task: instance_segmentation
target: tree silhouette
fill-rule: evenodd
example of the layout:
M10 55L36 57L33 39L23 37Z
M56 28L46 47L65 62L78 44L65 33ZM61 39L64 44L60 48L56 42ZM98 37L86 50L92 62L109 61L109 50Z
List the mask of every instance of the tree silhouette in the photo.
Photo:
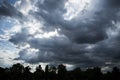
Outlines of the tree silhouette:
M0 80L120 80L120 69L117 67L113 67L113 70L110 72L103 73L101 72L101 68L97 67L91 68L86 69L88 70L83 71L79 68L75 68L74 70L67 71L66 66L65 66L62 64L58 65L58 67L46 65L45 70L45 72L42 68L41 65L40 65L36 67L36 71L32 73L30 70L32 69L28 66L24 67L22 64L18 63L16 65L15 63L12 67L8 68L4 68L0 67Z
M42 68L40 64L37 68L36 66L36 71L34 72L34 76L35 80L43 80L45 76L44 75L44 70L43 72Z
M32 73L30 72L31 68L28 66L24 68L23 75L23 80L33 80Z
M50 66L46 65L45 70L45 80L48 80L49 72L49 67Z
M1 67L0 68L0 79L4 79L5 75L5 69Z
M86 72L87 78L90 80L102 80L102 76L103 76L100 68L98 67L96 67L92 69L87 69Z
M56 78L57 75L56 74L56 67L54 66L50 66L49 72L49 76L50 80L56 80L57 76Z
M112 74L111 79L113 80L117 79L115 80L120 80L120 72L119 68L115 67L114 67L112 71Z
M66 72L67 74L66 65L65 67L62 63L61 65L58 65L58 80L66 80Z
M10 68L11 75L10 73L10 78L13 80L22 80L22 75L24 68L24 66L19 63L15 64Z
M72 71L73 76L75 79L76 80L80 80L81 78L81 69L79 68L77 68Z

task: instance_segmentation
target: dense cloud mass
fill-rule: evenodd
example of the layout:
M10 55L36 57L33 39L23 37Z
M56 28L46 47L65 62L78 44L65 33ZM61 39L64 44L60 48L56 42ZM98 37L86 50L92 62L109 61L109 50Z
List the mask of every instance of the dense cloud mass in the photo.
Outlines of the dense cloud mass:
M120 1L118 0L86 0L74 0L73 2L69 0L18 0L20 1L16 1L15 5L13 6L5 2L4 1L0 7L0 17L4 16L14 18L19 21L20 21L19 25L21 26L20 30L9 36L9 41L19 48L19 57L17 57L13 60L22 60L28 63L32 64L41 62L53 64L58 64L62 63L69 64L82 67L101 66L119 66L120 52L120 34L119 36L120 30L120 19L119 21L120 13L119 11L120 7ZM81 8L83 9L78 9Z

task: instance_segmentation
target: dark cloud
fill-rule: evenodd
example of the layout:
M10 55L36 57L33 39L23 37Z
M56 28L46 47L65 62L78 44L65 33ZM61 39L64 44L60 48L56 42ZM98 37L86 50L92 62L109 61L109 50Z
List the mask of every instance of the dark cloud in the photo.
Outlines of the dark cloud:
M32 36L30 35L29 35L27 30L23 28L24 29L20 30L22 31L15 34L12 36L11 37L9 40L11 42L17 45L22 44L24 44L24 42L27 42L29 36Z
M5 0L6 1L2 1L0 7L0 16L8 16L12 17L21 18L23 17L22 13L21 13L13 6Z
M44 0L44 1L42 4L41 1L38 1L36 5L37 8L38 6L38 10L35 12L33 12L33 14L39 21L41 18L47 23L49 24L45 24L46 26L50 25L54 26L53 25L55 26L62 22L63 22L63 17L62 16L66 11L66 9L64 9L65 2L68 0L58 0L60 1L52 0Z
M117 29L119 26L115 24L119 23L119 1L117 0L113 0L107 1L109 0L103 1L104 0L101 1L101 5L97 6L97 10L86 11L85 13L87 14L88 12L92 14L93 15L86 15L85 19L82 19L79 17L84 16L79 14L78 17L71 20L65 20L63 16L66 12L65 5L66 0L44 0L43 4L39 1L34 5L39 9L36 11L32 11L31 9L30 15L34 16L38 21L44 21L44 26L42 29L46 32L52 31L55 29L61 28L59 32L58 30L59 35L64 35L62 36L55 37L49 38L35 38L34 35L29 35L29 32L23 30L17 34L13 35L9 41L17 45L20 45L21 43L25 43L30 45L30 49L34 48L39 50L36 52L32 52L36 54L29 53L32 55L28 55L29 51L28 48L24 49L19 52L19 57L15 59L18 60L23 60L29 63L47 62L52 63L66 63L73 64L77 66L87 67L94 66L101 66L105 65L105 62L110 61L114 63L119 60L119 55L120 49L119 51L120 43L119 45L120 37L117 33L115 36L111 36L112 32L120 32ZM110 28L111 29L111 33L107 33L107 32ZM95 6L92 7L96 7L96 4ZM98 9L101 8L100 10Z
M108 4L111 8L114 7L112 8L120 7L120 1L118 0L107 0Z
M94 10L89 12L89 13L94 12L93 14L93 15L92 19L89 19L90 17L89 16L87 17L88 19L84 20L87 22L85 23L84 23L80 20L82 19L76 19L78 20L72 19L74 20L68 21L64 20L63 15L66 11L66 9L64 7L65 1L63 0L57 1L51 0L49 1L45 0L43 4L42 5L39 1L37 5L37 6L39 9L38 11L34 13L36 17L40 20L42 16L42 19L46 22L45 24L47 27L44 27L44 30L50 30L56 28L60 28L62 29L61 32L62 33L68 37L73 41L77 43L95 43L103 40L107 38L106 30L108 26L109 28L111 24L112 19L113 20L116 20L116 11L117 13L116 9L111 10L111 8L103 8L102 10L95 12L94 11ZM49 29L48 26L53 28ZM52 5L50 4L58 4L56 5ZM59 6L58 3L61 3ZM106 5L105 7L107 7ZM84 37L83 35L84 33ZM38 17L39 16L41 17Z
M119 42L120 38L118 40L118 35L116 40L116 38L109 39L101 43L97 44L97 45L94 50L93 52L95 52L95 54L104 58L109 59L107 60L112 60L113 62L117 60L120 61L118 60L119 56L119 51L120 53L119 46L120 46ZM96 54L96 53L97 53L98 54Z

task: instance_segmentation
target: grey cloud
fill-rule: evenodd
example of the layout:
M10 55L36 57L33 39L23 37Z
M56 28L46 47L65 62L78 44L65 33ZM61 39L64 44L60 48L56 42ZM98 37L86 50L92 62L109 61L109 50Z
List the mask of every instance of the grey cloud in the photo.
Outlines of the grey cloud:
M43 4L39 4L39 0L37 6L40 8L49 12L53 12L52 13L56 10L61 10L59 11L63 10L64 12L63 6L64 8L64 5L67 0L58 0L60 1L52 0L44 0Z
M34 64L32 63L45 62L53 63L54 62L58 64L62 63L66 63L73 64L77 66L78 66L78 64L82 66L80 67L83 67L95 65L100 65L105 63L96 58L91 58L87 55L86 54L87 52L90 56L91 53L89 53L89 50L84 49L90 45L88 44L80 45L69 43L68 42L66 39L62 41L59 41L59 38L54 40L54 38L51 39L53 39L52 41L47 39L48 40L42 39L44 40L38 39L34 39L30 41L30 44L32 48L40 49L39 50L39 52L37 52L37 57L34 57L30 59L28 59L26 54L25 50L24 50L19 53L20 55L20 57L16 59L19 60L19 59L26 60L24 61Z
M104 8L99 11L98 9L97 12L94 13L92 19L91 18L90 20L88 15L88 19L84 20L87 22L85 23L80 20L82 19L76 19L78 20L72 19L74 20L68 21L64 20L63 15L66 11L64 7L64 5L66 3L62 3L66 1L63 0L57 1L51 0L49 1L45 0L43 4L42 4L38 2L37 5L37 6L39 9L38 11L34 13L40 21L42 16L42 19L46 22L45 24L47 27L44 27L44 30L50 30L51 26L54 30L54 28L60 28L62 29L61 32L62 33L68 37L69 37L69 39L77 43L95 43L101 41L108 38L107 37L106 31L107 27L111 27L107 25L111 25L111 20L115 20L117 16L116 15L116 11L117 13L116 9L111 10L111 8ZM50 4L54 4L52 3L57 4L58 4L58 5L54 5L54 6ZM58 6L60 5L57 3L61 3L62 5L63 6ZM98 8L101 7L100 5ZM40 17L40 18L38 17L39 15ZM50 28L48 28L49 25ZM83 35L84 33L84 37Z
M52 0L44 0L44 1L42 4L41 1L38 1L36 5L36 6L38 9L38 11L32 13L32 10L31 13L39 20L42 18L47 24L44 25L49 26L51 25L52 27L53 25L55 26L59 25L59 23L63 22L63 16L62 16L66 11L64 8L65 2L68 0L58 0L60 1ZM46 27L45 29L47 29Z
M18 18L22 18L23 17L22 13L21 13L13 6L5 0L6 1L2 1L0 7L0 16L6 16Z
M108 4L108 7L109 5L112 9L112 7L119 8L120 6L120 1L118 0L107 0Z
M63 16L62 16L66 11L64 8L65 1L63 0L58 0L60 1L54 0L45 0L43 3L37 2L36 6L38 9L38 11L34 12L30 11L32 12L30 14L34 16L36 19L40 21L43 20L44 22L45 27L42 29L45 31L51 31L51 30L56 28L60 28L59 34L61 34L65 36L66 37L52 37L51 39L47 39L43 38L44 39L38 38L30 38L30 35L23 31L19 33L18 33L11 37L10 41L16 44L20 44L22 42L28 43L32 49L33 48L34 48L39 50L36 55L38 56L28 59L26 53L28 53L24 50L20 51L19 54L20 56L16 59L19 60L24 60L27 62L32 63L45 62L54 63L52 62L59 63L66 63L73 64L77 66L87 67L90 66L101 66L105 65L105 62L108 61L113 60L113 62L119 61L119 54L120 50L119 49L120 45L119 43L120 39L118 34L116 37L109 37L106 31L110 28L114 28L115 27L112 21L119 22L119 17L117 13L119 12L118 7L119 9L119 6L115 7L113 7L114 4L117 4L117 2L116 2L112 4L112 0L111 1L111 3L107 0L106 1L107 4L103 5L101 10L97 10L97 12L93 12L95 13L90 18L90 20L88 15L87 18L88 19L82 19L85 21L83 21L80 19L73 19L70 21L64 20ZM92 45L95 47L87 48L91 45ZM101 8L101 5L98 6Z
M109 39L101 43L97 44L97 45L94 50L96 52L94 53L98 53L96 55L107 58L110 60L114 60L113 61L119 58L116 57L119 57L119 51L120 53L119 46L120 46L119 41L120 39L112 38L113 39ZM108 42L109 42L109 43L108 44Z
M94 56L99 58L103 60L105 62L109 61L107 62L111 61L111 65L110 63L109 66L119 66L118 62L119 64L120 55L119 57L120 48L119 50L120 44L119 45L120 40L120 36L118 35L115 36L112 36L105 40L94 45L96 46L91 50L92 55L94 55ZM114 29L113 30L114 32Z
M27 42L29 36L30 37L32 35L29 35L27 29L24 28L20 31L22 32L19 32L11 36L12 37L8 40L11 42L17 45L21 44L25 42Z

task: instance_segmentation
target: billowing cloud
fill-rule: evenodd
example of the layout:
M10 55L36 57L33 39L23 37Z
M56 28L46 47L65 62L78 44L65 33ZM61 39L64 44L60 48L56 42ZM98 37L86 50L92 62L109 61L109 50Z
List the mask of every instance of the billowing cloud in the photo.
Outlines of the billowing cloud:
M120 17L119 6L119 0L95 0L97 1L89 0L76 0L71 1L69 0L35 0L37 1L31 0L20 0L15 3L14 8L12 5L11 9L5 7L10 5L3 5L0 9L0 15L3 16L9 16L13 17L15 16L19 16L18 12L22 15L24 16L15 19L19 21L19 26L13 26L17 28L20 27L18 32L13 32L9 37L9 41L15 45L20 50L18 54L20 55L13 60L22 60L28 63L32 64L41 62L43 63L58 64L62 63L69 64L82 67L101 66L115 66L113 65L119 66L119 55L120 49L119 51L120 43L119 45L120 38L119 34L120 32L119 22L120 24L119 15ZM110 63L109 65L106 63ZM4 8L6 9L1 9Z

